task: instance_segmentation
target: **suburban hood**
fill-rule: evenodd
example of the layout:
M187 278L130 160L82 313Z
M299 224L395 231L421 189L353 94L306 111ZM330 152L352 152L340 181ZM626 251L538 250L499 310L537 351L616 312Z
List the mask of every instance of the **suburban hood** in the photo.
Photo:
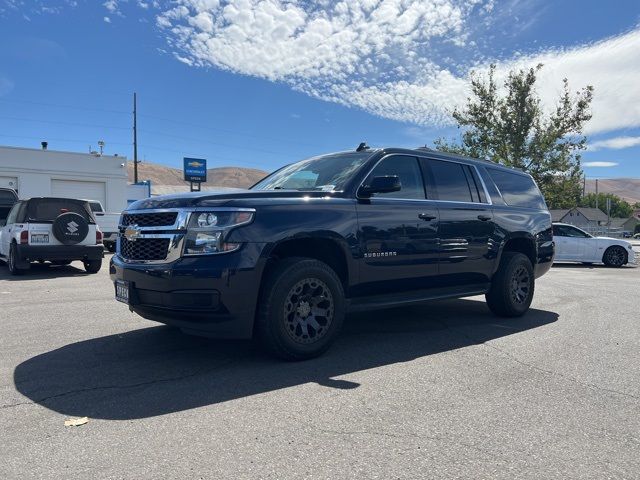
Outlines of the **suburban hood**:
M336 192L308 191L286 190L258 190L236 189L227 189L223 190L187 193L158 196L137 201L128 206L127 210L160 209L218 206L233 202L234 204L254 201L260 203L288 199L318 198L335 196Z

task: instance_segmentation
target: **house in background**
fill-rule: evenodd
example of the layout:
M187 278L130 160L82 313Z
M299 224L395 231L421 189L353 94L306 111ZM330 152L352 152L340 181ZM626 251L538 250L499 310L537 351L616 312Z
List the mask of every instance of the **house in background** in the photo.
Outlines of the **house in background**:
M582 207L576 207L571 209L564 209L550 210L552 221L574 225L590 233L597 235L607 234L608 235L621 236L623 232L633 232L636 225L640 223L640 219L636 214L640 212L634 212L634 215L628 218L614 218L608 219L607 215L601 209Z
M579 207L575 207L567 210L551 210L552 220L573 225L588 231L599 230L607 227L608 217L604 212L597 208Z
M640 219L634 216L627 218L612 218L610 225L611 230L618 230L621 232L629 232L633 233L636 225L640 224Z

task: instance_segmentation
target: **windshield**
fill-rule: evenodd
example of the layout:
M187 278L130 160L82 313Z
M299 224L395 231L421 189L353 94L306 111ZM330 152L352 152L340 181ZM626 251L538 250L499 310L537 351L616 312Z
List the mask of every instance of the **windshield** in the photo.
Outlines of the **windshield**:
M273 173L253 186L252 190L274 190L279 189L298 190L331 191L341 191L346 183L353 175L372 155L371 151L366 152L337 154L315 157L289 165Z

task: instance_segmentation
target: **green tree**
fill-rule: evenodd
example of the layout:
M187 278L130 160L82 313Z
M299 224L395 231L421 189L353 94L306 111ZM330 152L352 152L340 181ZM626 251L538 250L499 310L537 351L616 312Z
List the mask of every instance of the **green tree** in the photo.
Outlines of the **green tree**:
M599 193L596 197L596 193L589 193L580 200L579 206L595 208L596 206L596 198L597 198L597 204L599 209L606 213L607 198L611 199L611 207L610 216L617 218L627 218L631 216L633 212L633 207L621 198L611 193Z
M553 111L547 114L543 111L540 98L535 89L536 77L542 65L526 70L511 71L504 83L504 94L500 92L495 76L495 65L491 65L486 79L474 72L471 76L471 94L464 107L453 112L453 116L462 132L460 142L439 139L434 142L438 150L491 160L526 171L532 175L541 189L550 208L569 208L577 205L581 195L582 185L582 171L580 165L580 152L586 147L586 138L582 133L584 124L591 119L590 105L593 97L593 87L588 85L573 95L570 91L567 79L563 79L563 91Z

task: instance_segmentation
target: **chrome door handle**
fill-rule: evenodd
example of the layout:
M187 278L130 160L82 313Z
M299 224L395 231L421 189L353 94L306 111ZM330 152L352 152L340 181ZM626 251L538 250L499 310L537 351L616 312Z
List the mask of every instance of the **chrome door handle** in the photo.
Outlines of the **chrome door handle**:
M434 220L438 217L435 215L424 213L422 213L417 216L422 220L429 221Z

